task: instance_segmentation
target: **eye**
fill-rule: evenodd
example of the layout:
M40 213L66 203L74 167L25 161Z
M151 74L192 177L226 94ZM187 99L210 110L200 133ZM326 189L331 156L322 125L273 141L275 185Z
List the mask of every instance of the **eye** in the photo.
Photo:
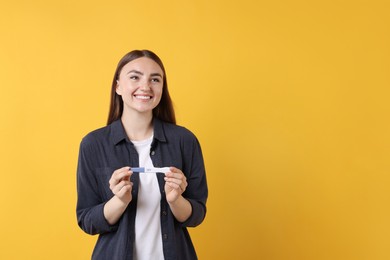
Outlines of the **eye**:
M132 75L131 74L130 79L134 80L138 80L140 78L136 75Z
M159 83L160 82L160 78L152 78L151 81L157 83Z

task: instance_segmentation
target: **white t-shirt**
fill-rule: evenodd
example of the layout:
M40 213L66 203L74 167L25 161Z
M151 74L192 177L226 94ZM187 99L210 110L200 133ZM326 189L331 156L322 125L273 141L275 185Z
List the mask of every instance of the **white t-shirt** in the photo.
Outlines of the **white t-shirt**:
M161 195L157 178L156 173L144 173L140 173L138 193L137 208L135 223L135 238L133 259L138 260L164 260L162 241L160 217L160 207ZM151 138L140 141L132 141L139 155L139 167L154 167L150 155L150 147L153 139L153 135Z

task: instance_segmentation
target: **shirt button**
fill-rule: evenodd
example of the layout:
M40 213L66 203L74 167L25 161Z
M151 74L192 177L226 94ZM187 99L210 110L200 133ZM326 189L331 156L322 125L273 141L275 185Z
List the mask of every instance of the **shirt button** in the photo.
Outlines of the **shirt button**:
M151 151L151 155L155 155L155 151Z
M164 211L161 213L165 216L168 214L166 213L168 212Z
M167 234L163 234L163 239L167 239L168 237L168 235Z

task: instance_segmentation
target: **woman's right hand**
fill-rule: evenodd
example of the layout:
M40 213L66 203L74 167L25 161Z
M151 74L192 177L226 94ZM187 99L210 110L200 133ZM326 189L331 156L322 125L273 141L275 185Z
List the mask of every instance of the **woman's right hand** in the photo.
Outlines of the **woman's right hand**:
M110 188L114 195L122 201L123 203L128 204L131 202L132 198L132 187L133 183L129 180L132 174L130 167L124 167L114 171L109 181Z
M116 223L120 218L126 209L128 205L132 199L132 182L130 182L130 178L132 174L130 167L124 167L114 171L109 181L110 188L114 195L104 206L104 215L108 223L112 225Z

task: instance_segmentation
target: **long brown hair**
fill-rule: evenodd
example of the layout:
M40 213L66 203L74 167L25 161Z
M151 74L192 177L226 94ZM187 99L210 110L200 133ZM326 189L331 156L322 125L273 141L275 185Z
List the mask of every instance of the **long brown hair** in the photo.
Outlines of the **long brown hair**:
M143 57L149 58L156 62L161 68L163 72L163 88L162 95L161 99L159 103L153 110L153 116L158 118L163 121L171 123L176 124L176 120L172 101L169 94L167 83L167 79L165 69L161 60L156 54L149 50L133 50L125 55L119 62L116 69L113 80L112 85L111 91L110 106L107 124L108 125L117 120L121 118L123 111L123 101L121 96L116 93L117 81L119 78L120 73L122 69L125 65L133 60Z

